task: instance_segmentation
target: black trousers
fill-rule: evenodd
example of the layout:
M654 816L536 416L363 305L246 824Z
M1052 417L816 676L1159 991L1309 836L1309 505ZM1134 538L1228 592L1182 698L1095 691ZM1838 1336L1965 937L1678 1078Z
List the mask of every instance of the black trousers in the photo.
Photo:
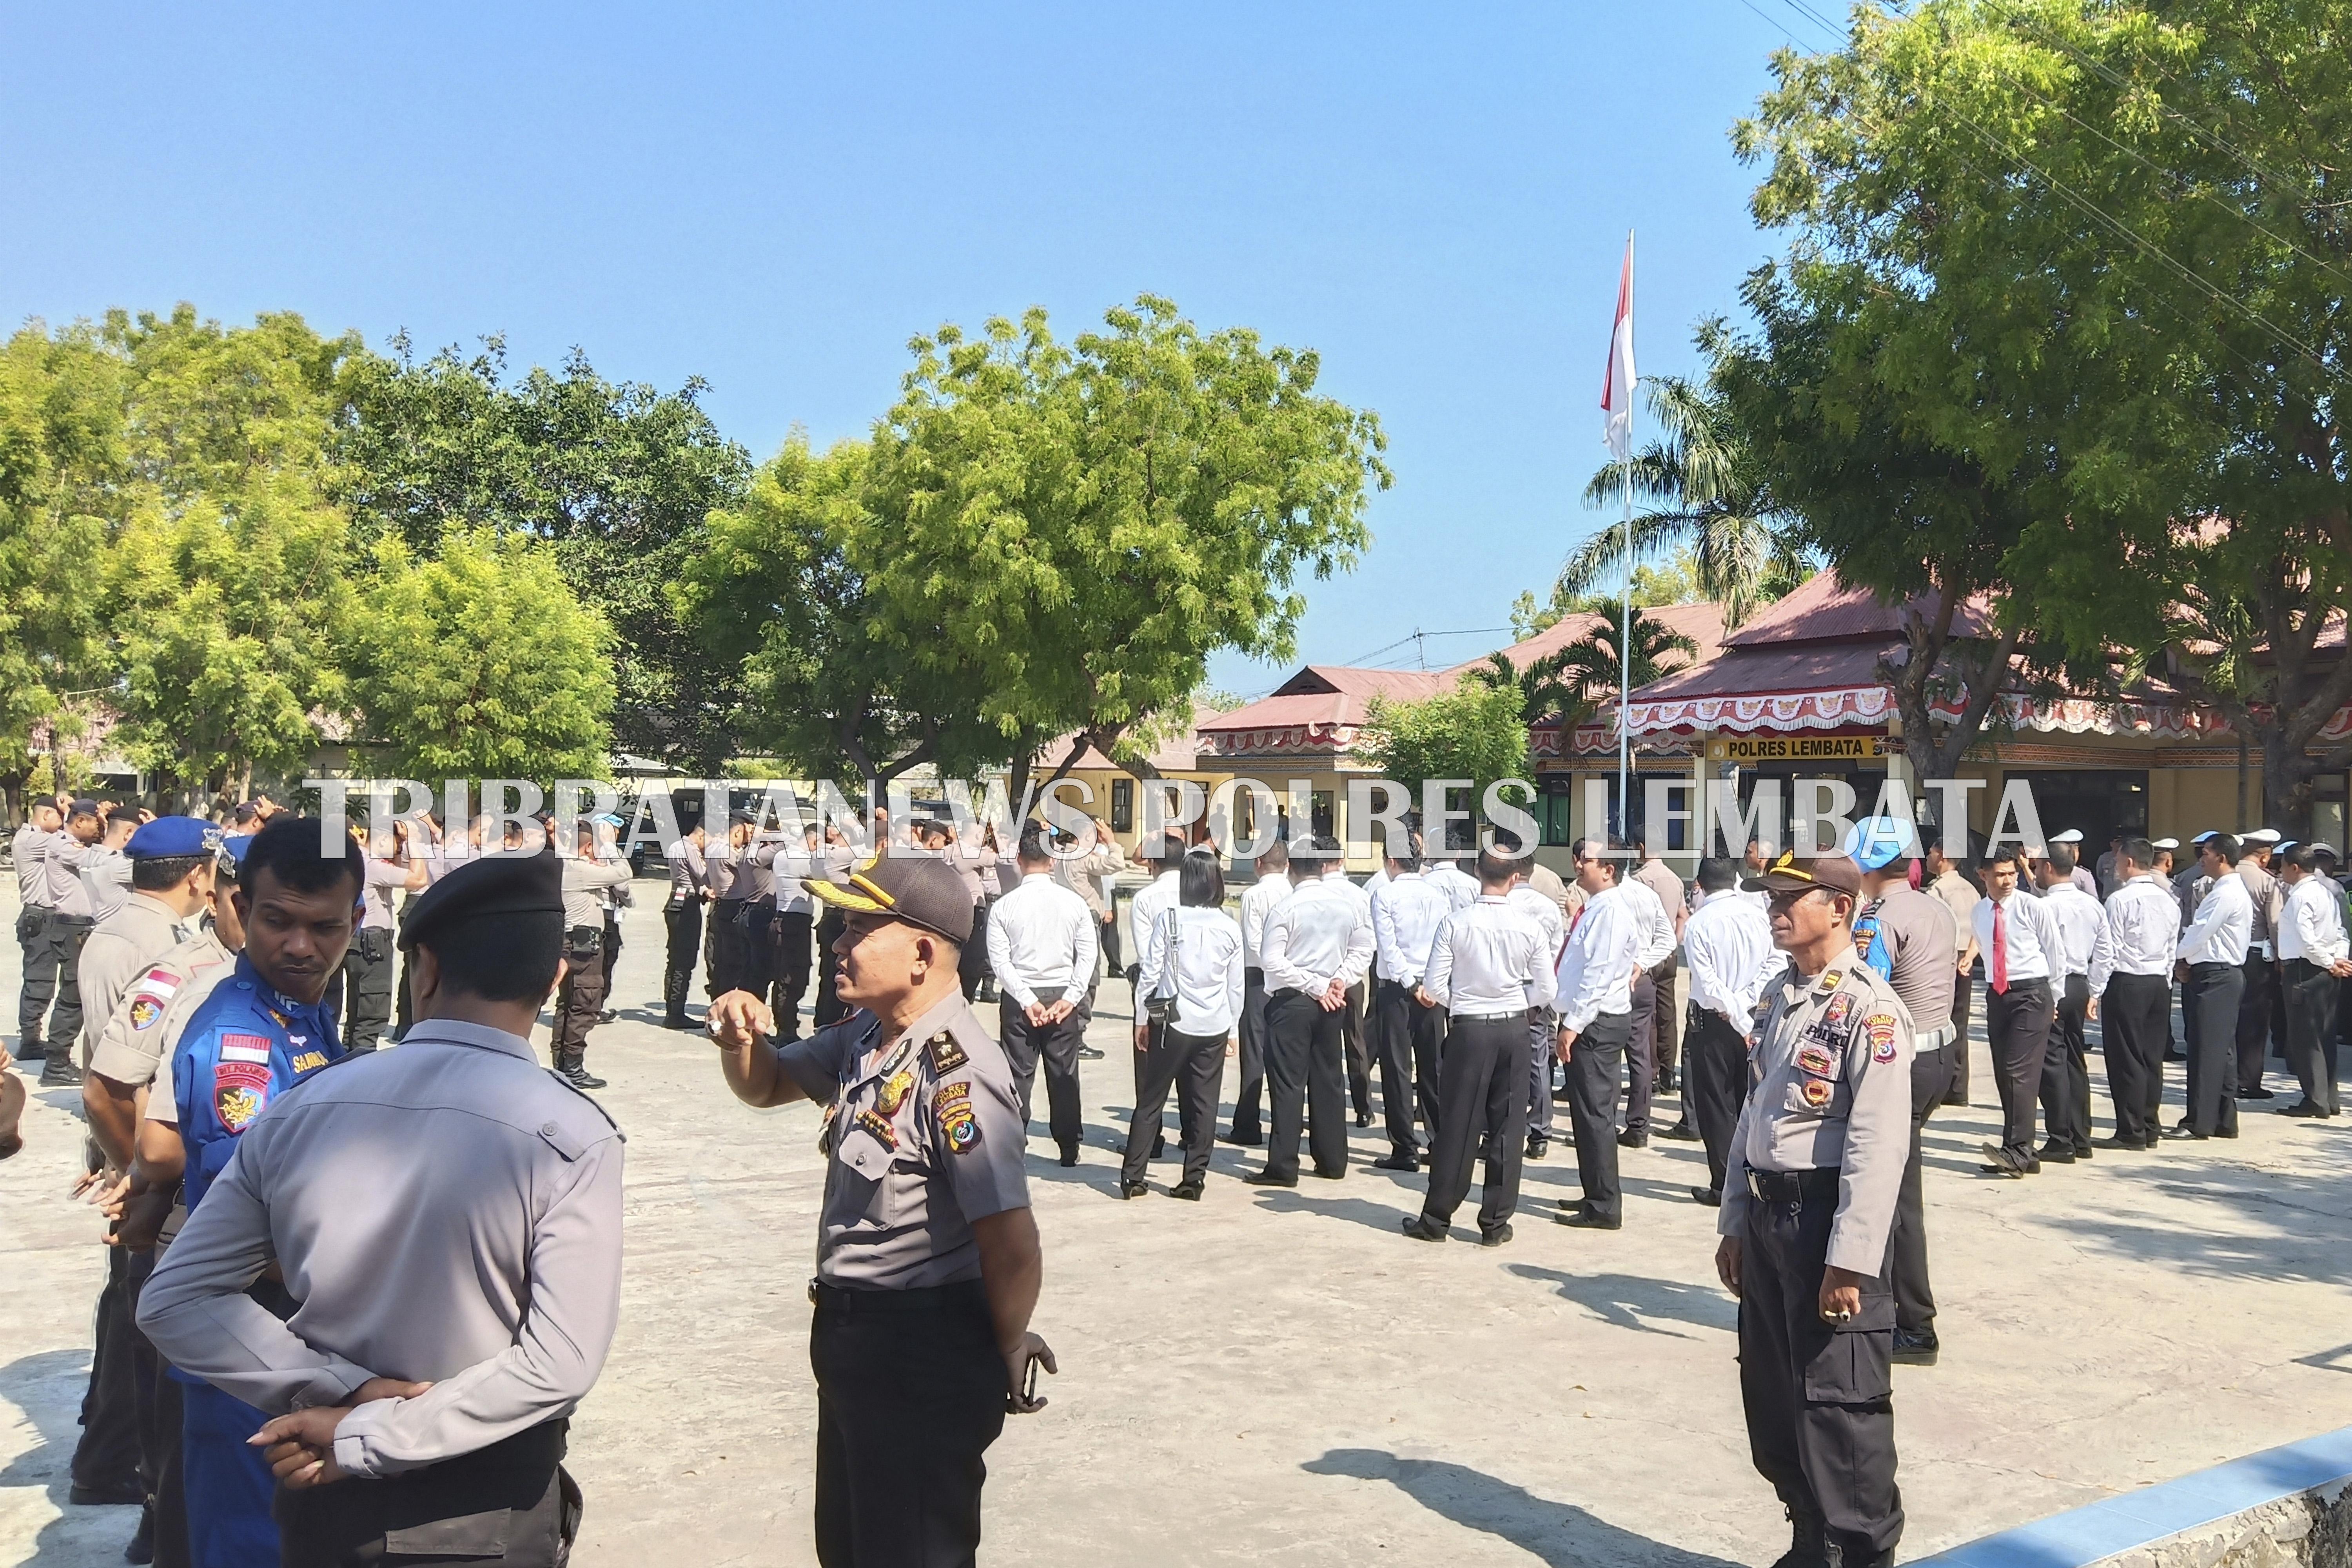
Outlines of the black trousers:
M1340 1012L1343 1047L1349 1089L1354 1110L1359 1118L1368 1118L1370 1113L1370 1053L1368 1027L1368 982L1360 982L1347 991L1345 1004Z
M560 1070L583 1064L588 1033L598 1024L605 995L604 973L601 963L603 937L601 927L578 926L569 929L566 951L566 973L557 988L552 1038L553 1065Z
M1556 1014L1549 1005L1530 1009L1528 1021L1528 1048L1526 1123L1529 1140L1548 1142L1553 1134L1554 1112L1551 1075L1556 1059Z
M1958 1043L1954 1084L1947 1098L1955 1103L1967 1103L1969 1097L1971 1051L1969 1040L1973 996L1976 987L1975 964L1969 973L1957 974L1953 996L1953 1025Z
M2187 1127L2205 1135L2237 1133L2235 1034L2244 981L2243 967L2226 963L2192 963L2182 990L2182 1013L2187 1037Z
M1934 1051L1915 1053L1912 1063L1910 1142L1891 1233L1887 1269L1895 1303L1897 1327L1913 1333L1930 1331L1937 1310L1932 1290L1924 1219L1922 1130L1934 1110L1942 1106L1952 1081L1957 1043L1948 1040Z
M1315 997L1294 989L1270 994L1266 1010L1266 1069L1272 1124L1267 1147L1266 1171L1276 1177L1297 1178L1303 1109L1308 1121L1310 1151L1317 1173L1333 1178L1346 1174L1348 1141L1342 1073L1342 1022L1346 1009L1325 1010Z
M2045 1133L2052 1142L2080 1154L2090 1152L2091 1121L2085 1036L2085 1016L2089 998L2086 974L2069 974L2056 1001L2053 1030L2044 1057L2040 1088Z
M1680 1029L1683 1022L1679 1004L1679 958L1668 956L1651 975L1654 990L1653 1012L1653 1036L1658 1083L1675 1083L1679 1081L1681 1057Z
M2158 1135L2164 1057L2169 1041L2171 986L2168 975L2113 974L2099 1003L2102 1046L2116 1121L2116 1138L2146 1146Z
M844 1018L849 1010L839 1002L836 990L839 961L833 946L845 930L845 917L835 906L827 905L814 926L818 984L813 1016L814 1026L820 1028Z
M1570 1121L1584 1207L1601 1218L1622 1218L1622 1203L1616 1130L1619 1089L1633 1020L1631 1015L1600 1014L1574 1041L1567 1074Z
M1213 1146L1216 1111L1221 1095L1226 1036L1192 1036L1175 1026L1150 1030L1141 1066L1143 1071L1122 1160L1122 1180L1141 1182L1161 1132L1165 1104L1172 1087L1178 1100L1183 1183L1197 1185L1204 1181Z
M394 973L393 931L370 928L354 932L342 964L344 1001L343 1040L346 1053L359 1053L375 1050L390 1019Z
M277 1489L272 1510L280 1533L282 1568L368 1568L420 1558L437 1565L499 1564L501 1568L562 1568L583 1511L581 1492L562 1467L568 1422L558 1418L468 1455L379 1480L299 1490Z
M50 941L48 912L39 905L21 908L16 927L22 962L18 1019L18 1055L28 1059L40 1056L43 1047L43 1024L55 994L58 975L58 957Z
M707 986L712 998L743 987L745 969L742 949L746 929L738 918L745 900L724 899L713 901L708 912L709 970Z
M1240 1071L1231 1131L1236 1142L1263 1141L1262 1105L1265 1094L1265 1014L1267 998L1262 967L1249 967L1244 969L1244 996L1238 1031L1238 1055Z
M50 913L47 924L47 944L57 970L54 1005L48 1015L47 1057L61 1062L72 1062L83 1021L78 973L79 958L94 922L87 919Z
M1082 1140L1083 1123L1078 1079L1078 1052L1090 1015L1083 1001L1060 1023L1034 1026L1008 994L1000 1000L1000 1041L1014 1076L1025 1128L1030 1117L1034 1086L1041 1058L1044 1063L1048 1101L1049 1131L1065 1155L1075 1152ZM1048 1004L1059 998L1038 993L1038 1001Z
M2302 1088L2304 1100L2331 1113L2339 1110L2328 1047L2334 1039L2338 981L2327 970L2303 958L2287 961L2283 990L2287 1012L2286 1055L2288 1065Z
M666 1020L674 1024L685 1021L694 969L701 950L703 916L700 898L672 896L663 907L667 938L664 1001Z
M1417 1102L1414 1083L1414 1063L1425 1054L1434 1059L1437 1045L1426 1037L1439 1035L1444 1027L1444 1016L1438 1008L1423 1005L1403 983L1383 979L1376 982L1373 1009L1374 1035L1379 1044L1378 1062L1384 1121L1392 1153L1408 1156L1419 1151L1420 1139L1415 1131Z
M1740 1383L1753 1463L1786 1505L1821 1514L1847 1563L1870 1563L1896 1546L1903 1530L1891 1398L1891 1358L1895 1301L1883 1278L1862 1283L1860 1310L1850 1322L1834 1328L1820 1320L1819 1295L1838 1197L1835 1180L1823 1180L1798 1201L1767 1202L1751 1196L1744 1215L1738 1331Z
M167 1363L142 1333L134 1342L134 1361L140 1383L136 1393L142 1471L148 1489L155 1539L152 1561L157 1568L190 1568L192 1554L187 1536L183 1468L180 1451L184 1417L181 1385L171 1374ZM131 1254L127 1269L128 1310L134 1322L139 1298L160 1254L152 1249Z
M778 952L773 928L778 910L772 902L746 900L741 913L740 971L737 984L764 1001L770 994Z
M413 1021L414 1010L409 962L395 952L398 975L395 982L393 1028L395 1040L404 1036ZM395 931L404 925L421 894L404 894L396 916ZM394 945L397 949L396 936Z
M777 1019L779 1039L799 1038L801 1001L808 990L812 972L814 916L809 910L779 911L772 928L774 955L772 970L772 1007Z
M847 1290L817 1285L809 1350L819 1397L814 1521L817 1559L824 1568L971 1568L981 1539L984 1452L1003 1430L1008 1384L983 1289L976 1279L919 1290Z
M128 1256L121 1247L108 1247L107 1275L95 1308L93 1362L80 1412L81 1433L69 1463L73 1484L103 1490L142 1486L139 1380L139 1335L133 1317Z
M2245 978L2234 1029L2236 1062L2235 1092L2243 1093L2262 1088L2265 1059L2268 1055L2274 1012L2278 1004L2276 970L2272 960L2250 950L2242 967Z
M981 983L991 975L986 949L988 922L995 900L994 896L984 895L974 902L971 932L959 955L960 986L966 1000L970 1001L977 992Z
M2021 1160L2032 1158L2036 1101L2053 1016L2051 984L2046 977L2012 981L2004 993L1995 993L1988 986L1986 1000L1987 1027L2004 1123L2002 1146Z
M1748 1046L1741 1028L1719 1013L1691 1004L1685 1032L1688 1093L1696 1127L1705 1148L1709 1174L1708 1188L1719 1194L1727 1173L1728 1147L1748 1088Z
M1522 1013L1496 1017L1451 1019L1445 1037L1442 1100L1445 1112L1434 1138L1424 1214L1438 1226L1446 1226L1468 1192L1474 1163L1483 1152L1486 1166L1477 1222L1482 1234L1491 1234L1515 1214L1524 1155L1526 1019Z
M1646 1134L1657 1068L1656 1040L1657 989L1649 973L1636 970L1633 981L1632 1010L1625 1052L1628 1089L1625 1110L1625 1131Z

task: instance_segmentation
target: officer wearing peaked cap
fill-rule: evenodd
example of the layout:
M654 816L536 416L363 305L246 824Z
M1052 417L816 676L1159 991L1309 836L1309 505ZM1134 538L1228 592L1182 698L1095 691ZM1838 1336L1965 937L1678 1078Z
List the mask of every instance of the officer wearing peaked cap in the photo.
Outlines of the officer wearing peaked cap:
M1891 1562L1903 1527L1893 1429L1890 1359L1896 1312L1885 1273L1890 1234L1909 1144L1913 1030L1910 1014L1889 984L1858 956L1851 932L1863 875L1853 860L1840 854L1801 861L1785 854L1764 877L1775 945L1790 956L1790 971L1767 992L1771 1005L1751 1059L1750 1089L1732 1139L1719 1217L1718 1273L1739 1300L1739 1374L1754 1465L1778 1492L1795 1526L1792 1548L1775 1568L1870 1568Z
M819 1146L827 1162L813 1300L811 1358L818 1386L815 1527L817 1557L828 1568L971 1565L980 1540L982 1457L1009 1414L1035 1410L1034 1367L1055 1368L1051 1351L1028 1327L1042 1277L1042 1255L1024 1177L1025 1127L1011 1067L962 998L960 950L971 935L973 905L956 870L940 859L897 853L849 871L845 883L813 877L803 886L840 914L838 996L855 1011L803 1039L777 1044L770 1008L751 993L732 991L713 1001L709 1021L730 1090L755 1108L810 1099L824 1109Z
M270 1416L257 1436L277 1487L274 1510L288 1568L339 1568L422 1552L439 1563L551 1568L565 1561L582 1510L581 1492L562 1468L569 1416L595 1382L618 1320L624 1139L596 1102L539 1066L526 1037L560 973L566 941L562 867L544 853L488 855L454 869L422 895L400 935L413 973L414 1026L395 1050L351 1056L277 1091L252 1116L144 1291L139 1323L177 1367ZM284 1318L247 1293L273 1256L284 1274ZM275 823L249 856L247 879L268 880L262 863Z

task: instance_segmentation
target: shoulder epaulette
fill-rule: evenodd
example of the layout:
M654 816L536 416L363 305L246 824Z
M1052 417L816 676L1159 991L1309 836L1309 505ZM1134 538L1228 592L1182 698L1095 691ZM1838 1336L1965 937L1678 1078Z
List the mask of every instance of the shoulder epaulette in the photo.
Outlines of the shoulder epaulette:
M544 1069L550 1077L587 1105L594 1109L599 1116L625 1142L625 1136L610 1112L596 1098L551 1068Z

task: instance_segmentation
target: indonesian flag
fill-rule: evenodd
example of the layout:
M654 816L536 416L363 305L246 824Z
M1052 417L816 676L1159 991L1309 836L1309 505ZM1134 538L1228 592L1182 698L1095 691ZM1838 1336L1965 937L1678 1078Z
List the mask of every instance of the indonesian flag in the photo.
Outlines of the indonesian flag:
M1605 413L1605 441L1613 458L1622 462L1631 458L1633 398L1637 381L1633 351L1633 241L1630 232L1622 273L1601 405Z

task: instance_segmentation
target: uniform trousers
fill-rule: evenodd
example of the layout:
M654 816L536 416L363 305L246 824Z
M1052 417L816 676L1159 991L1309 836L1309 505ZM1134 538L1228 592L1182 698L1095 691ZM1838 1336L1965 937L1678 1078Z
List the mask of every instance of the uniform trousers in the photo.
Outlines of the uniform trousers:
M2125 1142L2146 1146L2157 1137L2165 1052L2169 1040L2170 982L2167 974L2113 973L2100 1000L2102 1046L2116 1121L2116 1138Z
M613 978L623 945L623 935L620 917L617 907L604 910L603 928L604 935L601 956L601 965L604 979L607 997L611 996Z
M2200 1134L2237 1134L2235 1031L2244 982L2243 966L2218 963L2192 963L2182 989L2182 1012L2187 1041L2187 1127Z
M1446 1226L1468 1191L1475 1160L1483 1152L1486 1165L1477 1221L1482 1235L1491 1235L1516 1212L1524 1151L1525 1100L1521 1066L1527 1026L1524 1011L1483 1017L1456 1016L1449 1020L1444 1052L1443 1116L1433 1141L1424 1214L1435 1226Z
M1653 1011L1653 1034L1657 1071L1656 1081L1673 1090L1679 1081L1681 1060L1679 1032L1682 1021L1678 1002L1678 958L1670 955L1651 974L1655 992Z
M1238 1029L1238 1055L1240 1073L1230 1136L1234 1142L1251 1143L1263 1142L1262 1105L1265 1094L1265 1016L1267 996L1262 967L1245 967L1243 1009Z
M404 1036L413 1021L414 1014L410 963L395 952L398 971L394 990L394 1019L393 1023L394 1037L397 1039ZM404 894L396 914L395 931L404 925L421 894Z
M774 931L776 907L772 902L746 900L737 918L740 923L739 987L765 1001L770 995L777 952Z
M1692 1114L1705 1149L1709 1173L1708 1189L1720 1194L1727 1171L1728 1148L1748 1089L1748 1047L1744 1029L1720 1013L1692 1003L1685 1030L1685 1059Z
M1620 1085L1633 1020L1631 1014L1599 1014L1574 1041L1567 1072L1570 1114L1583 1204L1587 1211L1605 1220L1622 1217L1616 1125Z
M133 1345L138 1381L136 1402L142 1457L152 1521L154 1568L187 1568L190 1563L181 1455L184 1415L183 1386L151 1343L140 1333ZM128 1314L134 1321L140 1295L161 1253L155 1248L131 1254L127 1270Z
M1970 970L1957 973L1953 997L1953 1025L1958 1043L1953 1088L1947 1094L1948 1104L1963 1105L1969 1103L1970 1050L1969 1041L1976 966L1972 964Z
M283 1568L373 1568L384 1563L428 1563L440 1568L498 1563L502 1568L562 1568L584 1508L580 1490L562 1467L567 1422L558 1418L476 1452L378 1480L341 1482L323 1488L278 1492L275 1515L283 1541Z
M1528 1015L1529 1062L1526 1129L1530 1142L1549 1142L1554 1131L1554 1112L1550 1074L1556 1060L1556 1013L1549 1005L1531 1008Z
M968 1002L975 995L981 984L991 973L987 955L987 926L994 900L994 896L984 895L974 901L971 931L959 954L959 974L961 992Z
M2090 1154L2091 1119L2085 1037L2085 1017L2088 1000L2087 974L2068 974L2055 1003L2053 1032L2045 1053L2041 1080L2041 1101L2046 1137L2061 1148L2080 1154Z
M58 975L58 953L50 942L48 910L41 905L28 905L20 910L16 927L22 962L18 1019L18 1057L22 1059L39 1059L43 1051L43 1024L56 991Z
M271 1512L276 1480L262 1451L246 1442L269 1419L263 1412L206 1384L183 1374L182 1458L187 1537L194 1568L247 1568L280 1562L280 1533Z
M820 1028L844 1018L849 1010L841 1004L837 994L839 959L834 946L845 930L845 916L836 908L828 904L817 921L814 929L818 984L813 1015L814 1026Z
M1627 1092L1625 1106L1625 1131L1646 1135L1657 1066L1655 1019L1657 991L1650 974L1637 969L1633 977L1629 1033L1625 1046Z
M2277 1003L2277 973L2273 961L2251 948L2242 967L2245 978L2235 1025L2235 1093L2246 1094L2262 1088L2265 1058L2269 1053L2273 1012Z
M977 1280L906 1290L843 1289L817 1284L809 1352L819 1394L814 1520L817 1560L825 1568L971 1568L981 1540L984 1453L1003 1427L1007 1384L983 1286Z
M1891 1357L1895 1303L1883 1278L1861 1282L1859 1311L1849 1323L1834 1327L1820 1320L1819 1296L1838 1198L1837 1172L1805 1173L1798 1198L1769 1202L1752 1195L1745 1210L1738 1316L1739 1374L1753 1464L1791 1510L1820 1515L1847 1563L1869 1563L1895 1548L1903 1530L1891 1398Z
M1369 1119L1370 1112L1370 1088L1371 1061L1368 1028L1368 983L1360 981L1347 990L1345 1004L1340 1011L1343 1047L1349 1089L1354 1110L1360 1120Z
M588 1033L599 1021L605 994L604 971L600 960L604 934L601 928L583 925L569 929L566 973L557 990L552 1044L553 1064L559 1071L583 1064Z
M666 903L663 910L667 939L664 1002L666 1021L673 1025L684 1022L695 967L702 944L703 910L700 897L672 895Z
M47 942L57 967L55 1000L49 1014L47 1049L48 1059L66 1064L74 1060L74 1046L82 1029L82 1009L79 986L79 957L95 922L88 919L50 912L47 921Z
M1910 1141L1891 1233L1887 1269L1895 1303L1895 1326L1914 1334L1930 1332L1937 1310L1932 1291L1924 1220L1922 1131L1932 1111L1943 1104L1952 1080L1958 1045L1950 1038L1933 1051L1915 1052L1912 1062Z
M344 1048L347 1054L374 1051L390 1019L394 959L392 931L383 928L367 928L355 932L345 953L342 966L344 1000Z
M1205 1180L1214 1140L1216 1110L1221 1094L1226 1035L1189 1035L1177 1023L1150 1030L1145 1051L1139 1053L1141 1077L1122 1161L1122 1181L1141 1182L1161 1132L1166 1101L1172 1087L1178 1099L1183 1184L1198 1186Z
M1000 1000L1000 1042L1014 1075L1024 1126L1030 1119L1034 1085L1041 1058L1045 1066L1050 1133L1065 1156L1075 1152L1082 1138L1083 1123L1078 1080L1078 1052L1089 1017L1088 1006L1081 1000L1069 1016L1053 1024L1034 1025L1008 993ZM1061 999L1061 994L1040 990L1036 1000L1048 1005Z
M800 1015L802 1000L808 991L812 970L813 913L806 910L779 910L772 929L773 949L772 1006L776 1017L779 1039L800 1038ZM976 936L984 942L984 933L976 930Z
M1346 1009L1326 1010L1315 996L1287 988L1270 995L1266 1008L1266 1069L1272 1123L1267 1147L1266 1173L1280 1178L1297 1178L1303 1109L1309 1122L1310 1151L1317 1173L1330 1177L1344 1176L1347 1166L1348 1140L1342 1072L1342 1021Z
M713 998L742 987L743 964L741 948L744 929L738 919L744 900L730 899L714 900L708 912L708 962L707 988Z
M2032 1160L2036 1101L2053 1016L2051 984L2045 977L2011 980L2005 992L1996 993L1988 987L1986 1001L1987 1029L2004 1120L2002 1147L2021 1160Z
M1437 1008L1424 1005L1415 998L1412 988L1398 981L1381 979L1374 982L1373 1034L1379 1044L1378 1062L1385 1128L1393 1154L1410 1156L1419 1152L1420 1139L1415 1131L1416 1103L1413 1067L1417 1057L1434 1053L1437 1047L1422 1037L1444 1030L1445 1016Z
M142 1471L139 1418L137 1333L127 1254L120 1247L107 1247L107 1275L96 1305L91 1368L80 1412L81 1430L69 1465L73 1484L101 1491L140 1488Z
M2339 1110L2328 1048L2335 1031L2337 980L2328 970L2304 958L2287 960L2283 989L2287 1011L2286 1056L2288 1065L2302 1088L2304 1100L2331 1113Z

